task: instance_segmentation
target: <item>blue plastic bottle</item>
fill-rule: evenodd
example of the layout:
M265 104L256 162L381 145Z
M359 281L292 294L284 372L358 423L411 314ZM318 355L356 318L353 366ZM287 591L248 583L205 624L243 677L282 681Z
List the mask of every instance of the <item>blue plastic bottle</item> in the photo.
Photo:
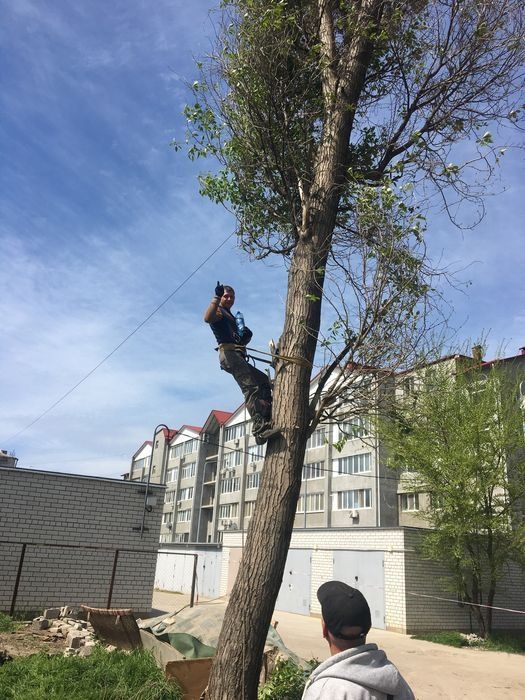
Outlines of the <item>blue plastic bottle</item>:
M235 319L239 335L242 338L245 329L244 318L243 314L239 311L235 314Z

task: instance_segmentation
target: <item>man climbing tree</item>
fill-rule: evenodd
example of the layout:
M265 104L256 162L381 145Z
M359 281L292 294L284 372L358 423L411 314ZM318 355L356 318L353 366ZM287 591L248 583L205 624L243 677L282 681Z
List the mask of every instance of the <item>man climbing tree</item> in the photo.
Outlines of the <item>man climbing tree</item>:
M424 257L425 214L434 194L453 218L461 204L468 204L465 214L472 214L486 190L486 179L505 150L496 147L491 129L518 121L523 100L524 8L520 0L222 0L216 49L202 65L202 79L194 83L195 104L187 109L190 157L215 156L221 168L200 177L202 194L233 209L237 219L239 245L253 257L282 256L288 270L286 313L279 345L282 355L306 359L305 364L277 363L271 416L282 433L268 442L262 481L213 664L208 693L210 700L255 699L264 641L282 579L300 488L306 441L320 420L349 420L343 409L377 411L378 382L421 358L435 316L430 315L436 271ZM321 352L315 391L310 396L310 381L318 347ZM361 368L381 369L365 377ZM322 325L321 302L329 312Z
M232 374L243 393L248 411L252 419L253 427L252 431L258 445L263 444L272 436L280 432L272 426L271 417L272 394L270 381L267 375L248 362L246 355L246 347L252 337L252 332L244 323L244 319L238 315L234 317L230 311L235 301L235 292L231 286L221 284L217 282L214 295L204 315L205 322L209 324L217 341L221 369Z

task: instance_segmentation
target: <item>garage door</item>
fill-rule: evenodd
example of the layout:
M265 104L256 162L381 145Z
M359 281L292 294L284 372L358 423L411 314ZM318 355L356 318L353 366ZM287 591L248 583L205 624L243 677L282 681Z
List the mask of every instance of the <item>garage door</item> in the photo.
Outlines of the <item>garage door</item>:
M380 551L334 551L333 565L334 579L342 581L360 590L366 598L370 606L373 628L385 629L384 575L384 553Z
M290 549L287 558L282 583L275 607L278 610L306 615L310 614L311 559L311 550Z

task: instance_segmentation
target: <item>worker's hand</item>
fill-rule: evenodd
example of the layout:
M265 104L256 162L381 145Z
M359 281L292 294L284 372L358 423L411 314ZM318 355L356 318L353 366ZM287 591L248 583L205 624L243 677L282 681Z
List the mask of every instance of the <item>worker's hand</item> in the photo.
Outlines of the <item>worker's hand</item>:
M221 298L223 298L222 297L224 293L224 287L218 280L215 289L215 296Z

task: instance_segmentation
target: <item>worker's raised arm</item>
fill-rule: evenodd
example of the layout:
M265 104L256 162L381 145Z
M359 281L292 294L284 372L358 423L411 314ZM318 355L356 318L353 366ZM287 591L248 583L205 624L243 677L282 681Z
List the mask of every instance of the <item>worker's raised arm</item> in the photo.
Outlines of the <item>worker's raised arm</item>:
M207 323L212 323L218 321L223 316L219 307L221 299L224 293L224 286L217 282L215 290L215 294L205 312L204 317L204 321Z

